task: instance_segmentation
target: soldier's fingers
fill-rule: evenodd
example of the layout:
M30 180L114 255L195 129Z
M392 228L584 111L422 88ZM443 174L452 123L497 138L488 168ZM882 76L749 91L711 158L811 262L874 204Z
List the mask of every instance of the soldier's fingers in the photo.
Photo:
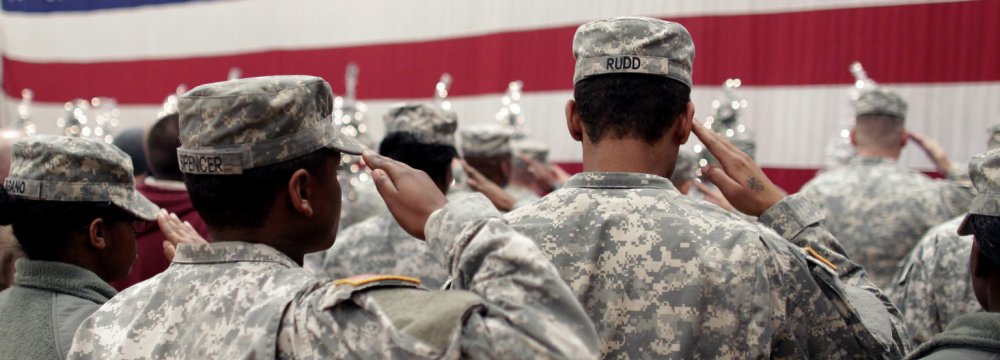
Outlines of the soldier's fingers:
M175 247L170 241L164 240L162 244L163 246L164 255L168 261L172 261L176 254L176 249Z
M391 177L395 178L396 174L404 170L408 167L401 163L387 157L379 155L371 151L367 151L363 153L363 159L371 170L381 169Z
M692 127L695 134L701 141L709 151L712 154L721 162L725 165L725 161L732 157L732 149L727 146L728 142L720 136L710 129L699 123L697 123Z
M739 192L741 189L741 185L727 174L723 169L713 166L706 166L703 170L703 174L714 184L718 187L720 192L725 196Z
M483 175L477 170L466 162L465 160L461 160L460 162L461 162L463 168L470 177L479 177Z
M710 188L702 182L695 180L697 181L693 181L693 183L698 190L707 196L715 196L717 191L713 189Z
M399 191L396 185L388 174L382 169L374 169L372 173L373 180L379 193L380 193L384 199L395 198Z

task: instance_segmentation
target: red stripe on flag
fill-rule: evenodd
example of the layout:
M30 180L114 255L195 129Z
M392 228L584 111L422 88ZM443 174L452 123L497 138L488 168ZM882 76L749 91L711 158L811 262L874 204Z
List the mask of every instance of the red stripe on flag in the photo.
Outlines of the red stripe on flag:
M758 86L849 84L852 80L846 66L859 59L876 80L883 83L926 83L1000 81L1000 30L1000 1L982 1L841 9L788 13L672 18L688 27L695 40L697 51L694 82L700 85L717 85L729 77L741 77L745 85ZM526 91L570 90L573 67L571 44L575 26L428 41L338 48L272 51L226 56L92 63L36 63L3 58L5 91L15 97L24 88L34 88L37 101L61 102L77 97L112 96L122 103L158 103L180 83L192 85L222 80L230 67L240 67L245 77L280 74L306 74L324 77L341 93L343 69L347 62L357 62L363 70L358 96L363 99L428 98L440 73L450 72L455 79L451 95L471 95L502 92L509 80L524 79Z

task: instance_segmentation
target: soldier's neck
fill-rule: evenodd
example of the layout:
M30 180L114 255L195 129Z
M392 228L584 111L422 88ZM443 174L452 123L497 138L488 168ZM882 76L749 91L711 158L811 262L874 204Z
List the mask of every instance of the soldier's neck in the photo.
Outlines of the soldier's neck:
M592 143L587 137L583 141L583 172L620 172L643 173L666 177L672 173L676 160L679 145L668 140L666 136L656 143L650 144L641 139L629 138L614 139L606 137L597 143Z

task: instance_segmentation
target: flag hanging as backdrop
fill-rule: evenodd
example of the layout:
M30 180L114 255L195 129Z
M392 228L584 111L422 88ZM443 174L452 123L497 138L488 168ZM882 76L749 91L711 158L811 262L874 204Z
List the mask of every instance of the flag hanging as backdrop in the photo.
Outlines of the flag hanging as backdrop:
M641 15L681 22L692 34L696 47L693 99L699 119L709 114L711 100L722 97L721 85L727 78L741 78L739 94L749 102L740 119L757 138L757 157L778 183L793 191L824 163L825 145L852 116L847 94L853 80L847 66L859 60L875 82L896 88L910 103L907 127L938 139L956 162L985 150L985 129L1000 118L1000 1L813 0L779 1L604 1L600 0L412 1L241 0L211 1L159 0L2 0L4 123L16 117L22 89L33 90L32 119L42 132L57 132L56 119L64 114L64 103L75 98L110 97L118 101L122 127L145 126L153 121L163 99L178 87L225 80L230 68L240 68L243 77L283 74L305 74L325 77L338 93L344 92L344 68L350 61L361 66L357 97L369 104L368 124L377 139L382 131L381 114L393 102L431 100L438 77L447 71L454 79L449 98L463 126L494 121L508 82L522 79L525 91L520 103L531 137L550 144L552 160L574 166L581 161L581 149L565 132L563 105L572 96L572 35L579 24L602 16ZM931 168L923 154L910 145L902 157L907 165Z

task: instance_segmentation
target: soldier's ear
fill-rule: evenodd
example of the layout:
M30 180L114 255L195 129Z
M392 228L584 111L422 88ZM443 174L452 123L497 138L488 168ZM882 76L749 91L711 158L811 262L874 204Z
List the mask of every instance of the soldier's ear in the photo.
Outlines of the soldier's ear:
M292 209L301 214L306 216L310 216L315 212L310 202L312 191L310 184L311 177L308 171L300 168L293 173L288 182L288 192L290 205Z
M106 231L104 226L106 222L101 218L96 218L89 224L88 231L88 241L89 245L97 249L102 250L107 247Z
M850 130L849 135L850 142L852 146L857 146L856 135L855 127L854 129L853 126Z
M567 128L572 138L577 141L583 141L583 131L582 120L576 110L576 104L574 99L569 99L565 107L565 113L567 125Z
M678 145L686 143L690 135L693 126L695 109L692 101L688 101L686 105L685 111L681 113L675 121L676 122L675 126L677 130L674 136Z

